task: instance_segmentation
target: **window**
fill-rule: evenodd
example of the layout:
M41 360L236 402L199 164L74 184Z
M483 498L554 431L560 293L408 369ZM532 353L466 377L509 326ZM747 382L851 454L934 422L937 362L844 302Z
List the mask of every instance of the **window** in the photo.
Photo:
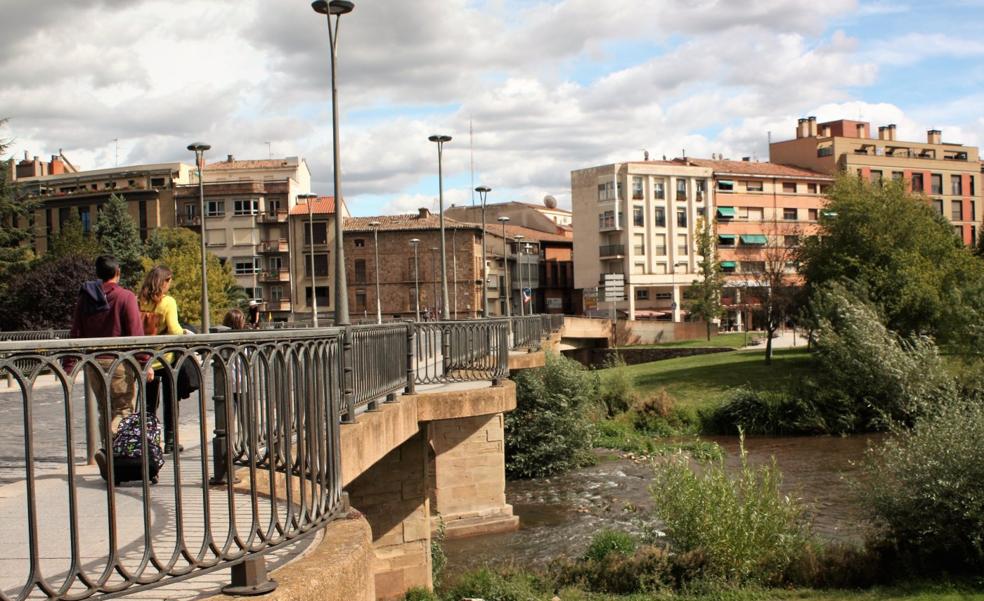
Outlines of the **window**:
M150 183L151 187L165 187L165 178L161 177L159 178L151 178Z
M962 201L958 200L951 200L951 219L957 221L963 221L963 206Z
M791 248L799 246L799 235L786 235L783 237L784 241L784 245L789 248Z
M605 211L599 214L599 229L612 229L616 228L614 211ZM624 222L624 215L620 210L619 215L619 230L621 227Z
M945 214L944 213L943 199L933 199L932 202L933 207L937 214L941 215Z
M795 208L783 208L783 220L796 220L798 217L798 210Z
M355 283L360 284L366 283L367 276L366 261L365 259L356 259L354 263Z
M677 254L680 256L685 256L689 254L689 250L688 237L685 235L677 235Z
M661 200L665 200L665 180L660 178L653 180L653 195L654 199Z
M59 230L65 229L66 225L70 218L70 208L66 207L62 207L58 209L59 221Z
M84 234L89 234L91 230L91 224L90 207L79 207L78 210L81 223ZM146 209L144 201L141 201L141 205L144 209L144 222L146 222ZM144 223L143 229L146 230L146 224Z
M970 210L970 215L969 220L971 221L975 221L977 220L976 215L976 203L973 199L969 202Z
M283 287L278 285L270 287L270 299L275 302L283 301Z
M660 207L655 207L653 217L655 227L666 227L666 212L664 208Z
M976 195L975 188L975 184L976 178L972 174L969 178L969 196L973 197L974 196Z
M267 261L268 270L271 272L280 272L283 268L283 261L282 257L276 256L274 257L269 257Z
M316 300L319 308L325 308L329 306L329 286L316 286ZM305 286L305 301L308 306L312 306L312 288L309 286Z
M677 209L677 227L687 227L687 213L686 209Z
M326 254L315 254L314 258L315 276L328 276L329 255L325 253ZM304 276L311 277L311 253L304 254Z
M257 244L257 230L250 228L235 228L233 231L233 245L244 245L246 246Z
M782 189L783 193L796 193L796 182L782 182Z
M210 200L206 202L206 207L205 209L207 217L217 217L225 215L224 201L218 200Z
M365 239L357 238L359 239L354 239L354 247L357 248L364 248L366 244L366 240Z
M817 221L818 219L818 209L812 208L808 210L808 220L811 221Z
M280 200L267 200L267 213L272 216L275 216L280 210L281 205Z
M241 257L234 259L234 271L235 275L246 275L255 273L259 271L259 257Z
M962 240L963 237L962 230L963 229L961 225L956 225L954 226L953 227L954 235L958 238Z
M676 178L676 201L686 201L688 189L687 188L687 180L683 178Z
M632 269L631 274L645 274L645 262L635 262Z
M323 245L327 244L327 223L323 222L315 222L313 225L305 224L304 231L304 238L306 246L311 244L311 231L313 226L314 244Z
M140 200L138 203L138 220L139 234L142 241L146 241L148 234L148 221L147 200Z
M367 309L367 297L366 290L362 289L357 289L355 293L355 309L357 313L366 313Z
M644 224L644 218L643 207L639 206L635 206L633 209L633 225L641 228Z
M637 200L641 200L644 198L643 193L643 178L640 176L632 176L632 199Z
M765 268L765 263L762 261L743 261L740 263L741 267L741 271L744 273L760 273L764 272Z
M924 186L923 173L912 173L911 178L911 184L913 192L925 192Z
M636 255L645 255L645 249L644 236L641 234L636 234L633 238L633 253Z
M653 241L653 253L658 256L664 256L667 254L666 243L666 236L661 234L654 236Z
M943 189L942 174L931 174L931 194L943 194Z
M747 181L745 185L746 185L746 191L751 192L761 192L765 189L762 181Z
M727 180L717 180L717 190L724 192L730 192L734 191L734 182Z
M736 245L736 235L732 234L718 234L717 240L718 246L732 247Z
M185 217L189 220L193 220L197 215L197 205L189 203L184 205Z
M636 300L649 300L649 288L636 288L635 292L635 296Z
M962 177L961 175L951 175L951 195L959 196L963 194Z
M614 193L614 183L610 181L598 185L598 202L612 201L615 200ZM622 182L620 180L617 187L618 189L618 196L620 200L624 198L624 194Z
M814 183L806 183L807 191L810 194L817 194L818 192L818 184Z
M703 200L704 195L706 191L706 179L697 179L696 182L696 200L699 202Z
M226 246L226 229L206 229L206 242L207 246Z
M238 216L255 215L258 211L259 201L255 199L241 199L234 201L234 215Z
M870 179L871 183L876 184L881 184L883 181L883 172L880 170L871 170L870 175Z
M899 171L893 171L892 174L892 178L893 182L902 182L904 178L904 173Z
M243 291L247 299L262 299L262 289L258 287L243 287Z
M762 221L764 217L764 208L748 208L741 211L745 213L744 217L748 220L751 221Z

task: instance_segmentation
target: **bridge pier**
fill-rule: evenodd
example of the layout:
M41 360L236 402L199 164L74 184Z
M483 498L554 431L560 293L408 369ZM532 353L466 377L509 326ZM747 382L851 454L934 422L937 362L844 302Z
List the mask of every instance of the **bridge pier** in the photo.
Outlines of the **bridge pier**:
M430 545L430 507L426 488L427 448L425 436L419 432L387 454L347 486L351 504L365 516L371 528L375 557L375 586L376 598L381 600L400 599L410 587L432 588Z

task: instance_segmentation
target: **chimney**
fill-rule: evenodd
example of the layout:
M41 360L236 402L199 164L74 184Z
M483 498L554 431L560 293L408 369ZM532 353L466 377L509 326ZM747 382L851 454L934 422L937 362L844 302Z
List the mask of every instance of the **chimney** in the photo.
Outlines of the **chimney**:
M817 121L815 116L810 116L806 119L808 119L808 133L809 137L817 137Z
M892 141L896 141L896 124L892 123L887 126L888 134L888 140Z
M418 218L421 219L425 219L429 217L430 215L430 211L426 208L422 207L418 209Z
M52 155L49 165L49 175L57 175L66 173L65 167L63 163L58 155Z
M798 139L807 137L808 126L807 125L807 120L804 118L799 118L797 124L796 132L796 136Z
M857 123L856 126L857 138L867 138L866 125L865 123Z
M824 125L821 130L820 132L820 136L823 137L831 137L831 127L828 125Z
M888 136L887 127L885 126L879 126L878 131L878 139L881 140L886 140L888 139L887 134Z
M927 144L941 144L941 137L942 133L941 130L933 129L927 131Z
M233 154L228 154L227 157L227 162L230 163L234 162L235 158Z

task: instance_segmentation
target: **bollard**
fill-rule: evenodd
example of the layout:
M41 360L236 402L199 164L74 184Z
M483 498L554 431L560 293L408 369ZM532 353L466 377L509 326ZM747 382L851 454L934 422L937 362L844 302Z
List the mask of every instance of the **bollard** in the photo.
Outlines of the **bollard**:
M277 588L277 582L269 578L263 556L252 556L242 562L231 567L231 583L221 588L224 594L236 596L255 596L269 593Z
M407 375L404 393L410 395L415 393L415 382L416 376L414 366L414 358L415 328L413 323L407 323L407 357L406 361Z

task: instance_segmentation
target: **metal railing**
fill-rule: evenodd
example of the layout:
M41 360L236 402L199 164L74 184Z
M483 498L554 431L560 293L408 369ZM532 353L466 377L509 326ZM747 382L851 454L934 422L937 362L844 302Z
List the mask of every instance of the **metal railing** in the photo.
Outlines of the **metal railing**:
M370 411L376 409L378 400L385 397L386 401L396 401L396 394L406 389L408 380L407 365L407 358L411 350L412 329L408 323L391 323L353 326L347 330L352 342L352 372L355 376L350 404L342 409L352 418L357 408L367 405Z
M46 329L48 330L24 331L0 331L0 342L11 341L40 340L47 340L67 338L69 334L69 330L65 329Z
M5 557L24 559L5 562L0 579L0 600L20 599L35 595L59 599L82 599L97 595L117 596L227 568L245 572L244 565L316 531L334 517L342 505L339 457L339 407L341 330L323 329L310 331L254 332L189 337L122 338L0 343L0 374L12 374L20 406L6 406L0 478L24 487L22 496L4 506ZM107 395L125 404L132 394L140 436L134 443L143 459L134 466L136 482L124 483L125 476L103 483L97 475L77 469L85 451L78 431L93 426L105 432L113 428ZM166 384L161 386L176 423L174 442L179 446L187 433L186 452L169 454L162 472L152 475L150 412L157 410L145 380L150 365ZM207 384L178 405L184 370ZM126 467L123 461L106 452L104 464L109 475ZM89 415L82 397L105 409ZM242 467L240 484L231 477L237 465ZM39 381L40 373L49 371L54 382ZM110 448L106 435L99 435L103 448Z
M509 324L508 319L484 319L480 320L436 322L417 322L411 323L414 330L412 371L416 384L430 384L485 380L496 382L508 376Z
M512 349L516 350L520 349L537 350L541 347L542 341L545 336L545 331L543 325L543 321L540 315L530 315L532 316L512 317L513 340Z

